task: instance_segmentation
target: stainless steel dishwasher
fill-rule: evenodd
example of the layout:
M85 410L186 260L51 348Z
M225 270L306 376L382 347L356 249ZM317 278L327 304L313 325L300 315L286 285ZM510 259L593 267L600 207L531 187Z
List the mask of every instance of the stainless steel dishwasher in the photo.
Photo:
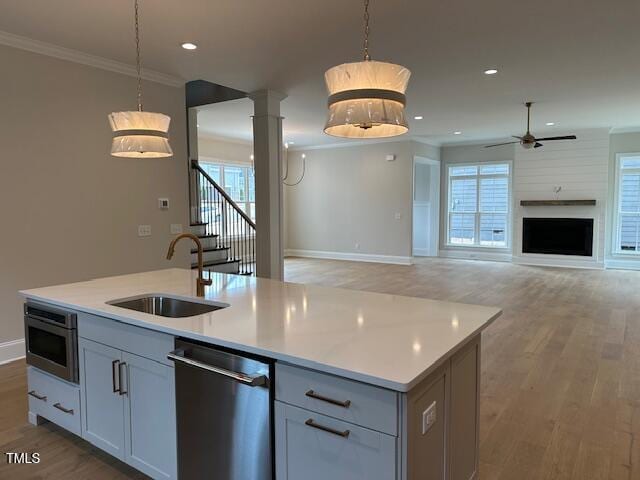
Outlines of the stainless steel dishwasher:
M189 341L176 339L176 349L167 356L175 363L178 463L179 480L271 480L275 478L273 456L273 361L250 357Z

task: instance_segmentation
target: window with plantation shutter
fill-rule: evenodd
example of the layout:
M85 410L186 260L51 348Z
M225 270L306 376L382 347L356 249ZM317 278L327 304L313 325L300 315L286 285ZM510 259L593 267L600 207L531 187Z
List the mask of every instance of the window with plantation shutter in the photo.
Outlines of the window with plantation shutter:
M624 154L618 156L617 189L617 209L614 249L619 253L640 254L640 154Z
M506 163L492 163L479 165L463 165L449 166L448 171L449 199L448 222L448 243L452 245L465 245L506 248L509 236L509 207L510 165Z

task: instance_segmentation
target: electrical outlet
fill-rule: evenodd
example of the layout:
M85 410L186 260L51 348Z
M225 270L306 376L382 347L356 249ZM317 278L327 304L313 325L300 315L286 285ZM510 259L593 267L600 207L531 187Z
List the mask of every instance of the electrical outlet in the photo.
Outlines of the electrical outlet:
M355 243L355 249L358 250L360 249L360 245L359 243Z
M170 233L173 234L179 234L183 233L183 228L182 224L171 224L170 229Z
M158 201L158 208L162 210L168 210L170 206L169 199L167 198L159 198Z
M395 218L396 220L400 220L402 217L402 213L398 212L395 213Z
M151 236L151 225L139 225L138 228L138 236L141 237Z
M435 401L423 412L422 417L422 435L425 435L436 422L437 420L436 402Z

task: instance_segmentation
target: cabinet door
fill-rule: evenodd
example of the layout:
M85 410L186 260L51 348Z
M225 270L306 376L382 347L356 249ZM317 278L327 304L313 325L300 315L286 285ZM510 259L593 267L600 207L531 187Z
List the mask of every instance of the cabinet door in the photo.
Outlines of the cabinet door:
M173 368L139 356L123 352L122 357L126 374L123 382L127 399L125 408L126 442L126 450L125 461L135 468L156 479L162 478L177 479L176 419L175 404L174 372Z
M281 480L392 480L396 478L396 438L392 436L358 426L329 417L276 401L276 479ZM343 436L338 433L347 431L349 436ZM321 429L328 428L333 432Z
M124 459L124 397L114 390L118 382L117 375L118 363L121 359L121 352L113 348L81 338L79 342L79 357L80 365L82 437L99 448L120 459Z

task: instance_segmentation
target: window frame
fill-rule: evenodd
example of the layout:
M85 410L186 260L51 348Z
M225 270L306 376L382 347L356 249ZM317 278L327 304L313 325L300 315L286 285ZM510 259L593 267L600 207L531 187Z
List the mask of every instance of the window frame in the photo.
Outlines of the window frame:
M510 250L512 243L512 227L513 221L512 217L513 173L513 161L509 160L503 160L501 161L463 162L451 162L445 164L445 169L446 181L445 185L447 192L447 203L445 211L445 246L448 248L455 248L462 249L469 248L473 249L504 250ZM480 244L480 178L504 178L506 175L508 183L506 221L505 245L500 246ZM474 238L478 242L465 244L459 243L452 243L450 236L451 217L452 213L466 213L464 212L451 212L452 179L464 179L466 178L472 178L476 179L476 211L467 213L475 216L474 223ZM508 174L494 174L480 175L480 168L488 165L508 165ZM450 171L452 167L477 167L477 174L473 175L467 175L451 176Z
M615 157L615 173L614 196L613 225L613 237L612 254L640 258L640 250L633 251L621 249L621 222L622 190L621 186L622 176L622 161L624 157L640 157L640 152L626 152L622 153L617 153ZM640 167L630 168L624 170L640 174ZM636 213L640 218L640 211Z
M233 199L231 192L227 192L232 199L240 208L244 207L243 211L255 222L255 218L251 214L251 207L253 204L253 210L255 214L255 197L253 201L250 200L250 180L251 176L250 172L255 169L253 163L245 163L228 161L209 157L200 157L199 162L203 164L213 165L219 168L220 176L220 187L226 191L225 186L225 167L231 167L235 168L246 169L244 173L245 182L246 201L240 201ZM255 182L255 171L253 175ZM254 197L255 195L255 185L254 187Z

